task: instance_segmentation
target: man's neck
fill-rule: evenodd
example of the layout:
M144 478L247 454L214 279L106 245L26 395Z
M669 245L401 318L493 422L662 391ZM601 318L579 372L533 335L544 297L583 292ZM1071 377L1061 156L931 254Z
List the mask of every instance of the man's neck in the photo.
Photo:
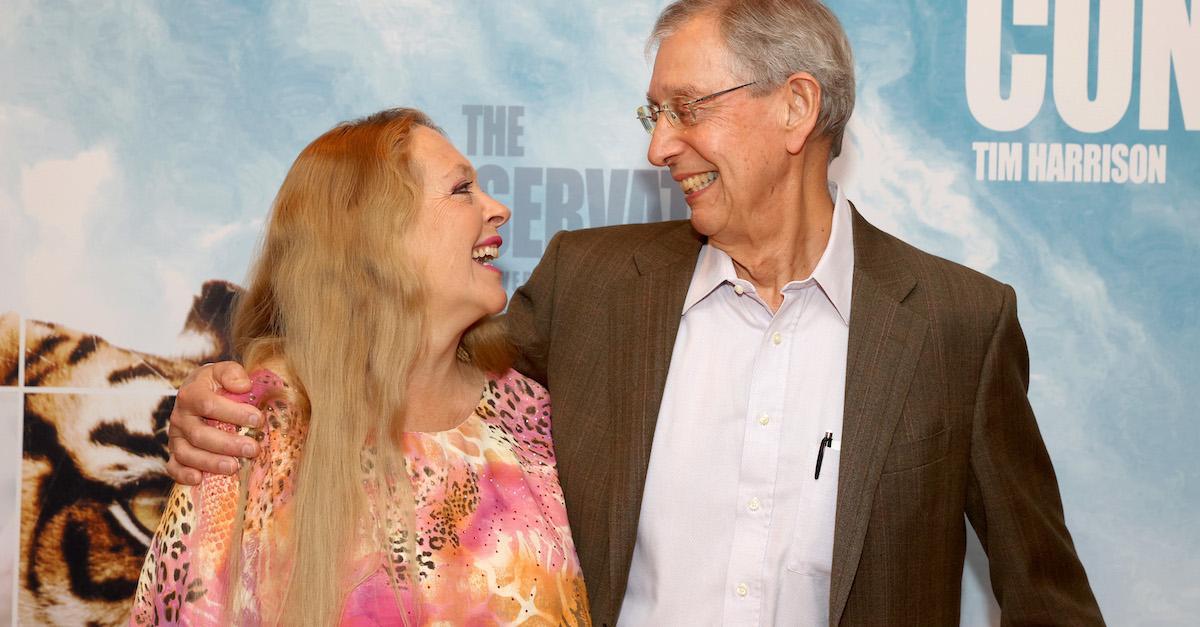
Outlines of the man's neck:
M804 179L792 207L781 206L770 214L776 219L755 224L750 232L729 241L710 238L709 243L731 256L738 277L750 281L759 295L774 313L783 303L782 289L787 283L810 277L829 243L832 227L834 202L829 193L827 178L822 171L819 176L811 176Z

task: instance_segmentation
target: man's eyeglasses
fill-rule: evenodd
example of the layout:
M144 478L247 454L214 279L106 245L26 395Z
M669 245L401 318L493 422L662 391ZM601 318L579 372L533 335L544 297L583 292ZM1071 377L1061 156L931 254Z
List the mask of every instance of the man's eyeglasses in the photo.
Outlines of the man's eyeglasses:
M637 117L646 131L652 134L659 116L664 115L673 128L683 128L693 126L696 122L695 110L697 106L723 95L754 84L756 81L740 85L720 91L686 102L676 104L666 103L661 105L649 104L639 106L636 111Z

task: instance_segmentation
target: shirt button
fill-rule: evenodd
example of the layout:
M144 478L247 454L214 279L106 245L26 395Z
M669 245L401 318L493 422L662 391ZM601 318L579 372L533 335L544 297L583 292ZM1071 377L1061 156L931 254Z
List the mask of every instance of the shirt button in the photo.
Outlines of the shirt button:
M758 419L758 423L763 426L767 426L770 422L770 418L768 414L762 414Z
M775 332L772 336L771 340L772 340L773 344L777 345L781 344L783 340L782 336L779 332Z
M735 593L740 597L744 597L748 595L749 590L748 586L744 583L739 583L735 588Z
M752 497L748 503L748 509L751 511L756 511L760 509L761 504L760 500L756 497Z
M745 290L743 286L739 285L735 285L734 288L735 293L740 296L744 294Z

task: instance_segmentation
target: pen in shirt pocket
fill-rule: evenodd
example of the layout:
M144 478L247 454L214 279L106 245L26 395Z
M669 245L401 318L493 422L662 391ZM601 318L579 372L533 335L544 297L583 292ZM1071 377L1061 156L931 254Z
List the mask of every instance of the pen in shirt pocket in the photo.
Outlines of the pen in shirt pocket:
M825 448L831 448L836 451L840 451L840 446L841 442L833 439L833 432L826 431L819 444L818 453L814 475L814 480L819 480L824 454Z

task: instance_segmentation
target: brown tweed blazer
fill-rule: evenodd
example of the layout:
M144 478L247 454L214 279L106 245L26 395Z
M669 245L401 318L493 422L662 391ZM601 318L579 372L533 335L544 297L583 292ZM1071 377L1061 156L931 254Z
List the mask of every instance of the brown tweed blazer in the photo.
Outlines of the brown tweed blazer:
M958 625L967 515L989 555L992 585L1006 625L1092 625L1104 624L1064 521L1055 475L1027 397L1028 357L1011 288L978 273L920 251L873 227L854 211L855 262L830 602L830 625ZM655 425L685 297L702 239L683 221L562 232L552 240L528 283L514 294L506 319L523 355L517 368L547 385L552 395L554 440L568 512L597 625L614 625L626 585ZM704 481L704 468L678 481Z

